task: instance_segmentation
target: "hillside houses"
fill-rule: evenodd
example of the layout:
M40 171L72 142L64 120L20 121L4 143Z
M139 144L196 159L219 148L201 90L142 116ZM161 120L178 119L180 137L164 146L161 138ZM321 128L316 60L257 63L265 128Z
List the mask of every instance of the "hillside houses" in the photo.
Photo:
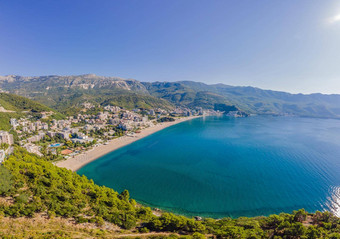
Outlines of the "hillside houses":
M46 133L41 131L39 132L37 133L39 134L30 137L25 140L29 143L37 142L41 140L45 137Z
M5 155L5 150L1 149L0 150L0 164L2 164L5 159L6 153Z
M12 145L14 142L13 135L9 133L6 131L0 131L0 144L5 143L5 144Z
M72 149L76 154L80 150L73 150L78 147L82 148L91 146L93 144L103 143L107 140L145 128L153 126L161 116L187 116L203 114L203 109L190 109L179 107L171 112L163 109L148 109L150 110L141 109L127 110L117 106L108 105L101 108L91 103L86 102L82 106L86 109L93 109L91 108L102 109L98 112L96 109L93 114L84 112L62 119L51 119L47 117L43 119L34 120L30 117L18 119L11 119L10 122L13 128L16 132L19 138L19 143L30 152L41 156L42 148L55 155L60 155L60 146L64 150L67 148ZM7 132L0 132L0 142L8 142L13 145L13 135L9 136ZM50 112L46 112L45 116L48 116Z
M60 141L61 145L68 141L78 145L81 144L87 144L92 142L110 139L114 136L116 132L115 128L125 131L131 131L139 128L143 128L153 126L153 121L149 120L147 115L150 111L146 113L142 114L143 110L137 109L131 111L120 108L122 107L107 105L100 112L93 114L89 114L83 113L68 117L65 119L49 119L46 117L43 119L33 121L30 117L18 119L12 118L10 122L13 128L17 132L19 139L18 143L31 152L40 155L41 148L39 145L47 139L56 142ZM0 132L0 140L13 144L13 136L9 136L6 132ZM88 109L98 107L90 103L84 103L83 107ZM154 110L151 114L154 112L158 112L158 110ZM44 116L48 115L48 111Z
M0 131L0 147L1 145L0 152L0 164L5 160L6 154L8 154L12 153L13 149L14 148L10 146L13 145L14 142L13 135L6 131Z

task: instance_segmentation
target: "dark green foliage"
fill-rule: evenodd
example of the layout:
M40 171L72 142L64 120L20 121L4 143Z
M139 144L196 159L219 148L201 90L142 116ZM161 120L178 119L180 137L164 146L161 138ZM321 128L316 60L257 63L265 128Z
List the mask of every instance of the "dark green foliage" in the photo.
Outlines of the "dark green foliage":
M155 231L169 231L173 232L180 231L194 232L198 231L199 232L204 232L205 230L205 226L200 222L196 221L193 219L189 219L183 216L177 216L173 214L169 213L163 213L161 217L154 218L149 222L148 228Z
M153 83L143 83L151 95L167 100L179 106L184 106L192 108L197 107L202 107L208 109L213 109L215 104L229 104L228 100L223 97L212 92L206 91L197 91L178 82L171 83L169 82L155 82Z
M21 118L19 117L26 115L21 113L16 113L0 112L0 130L10 131L8 130L10 130L12 126L10 124L10 119L13 118Z
M44 112L42 111L53 111L48 107L46 106L34 101L24 97L12 94L4 93L0 93L0 105L2 105L6 110L19 111Z
M206 237L200 233L196 232L192 235L192 238L195 239L205 239Z
M10 112L0 112L0 130L5 130L7 131L11 129L10 120L12 118L18 118L22 117L31 116L35 119L39 119L41 116L40 112L54 112L51 117L55 119L61 119L65 116L48 107L42 104L24 97L12 94L4 93L0 93L0 106Z
M172 104L164 100L151 96L145 88L140 82L133 80L124 80L112 77L100 77L93 75L84 75L80 76L48 76L23 78L15 75L12 81L0 81L0 87L16 94L29 97L62 113L68 115L73 115L80 112L84 109L81 104L85 102L90 102L96 105L116 105L127 109L140 108L150 109L151 108L159 108L168 109L173 108Z
M16 198L15 196L15 201L18 203L27 203L29 200L29 196L28 194L24 192L25 193L20 193Z
M175 121L175 119L171 117L163 117L159 119L158 118L157 122L171 122Z
M197 107L202 107L208 109L214 109L215 105L225 105L229 106L233 105L237 108L247 113L258 114L272 114L276 115L289 114L303 116L340 118L340 95L334 95L312 94L308 95L298 94L291 94L283 92L264 90L253 87L238 87L221 84L208 85L203 83L190 81L172 82L163 82L143 83L133 80L125 80L113 77L103 77L92 75L81 75L79 76L52 76L30 77L11 76L9 80L4 80L0 81L0 88L7 90L10 92L29 97L38 101L68 115L72 115L82 110L81 103L87 101L99 104L111 104L121 106L128 109L137 108L172 108L172 104L179 106L184 106L192 108Z
M13 187L13 181L11 172L6 168L4 166L0 165L0 195L6 195Z
M42 95L38 95L34 96L34 99L40 102L45 102L49 106L67 115L72 115L79 113L83 110L82 103L87 102L91 102L97 107L86 112L89 113L95 113L103 110L97 106L115 105L127 109L142 108L146 109L157 108L169 109L173 108L171 104L165 100L159 99L149 95L139 94L123 90L119 90L95 89L88 90L80 89L67 89L67 90L63 88L57 91L50 90L48 96ZM46 97L48 99L46 102Z
M284 92L265 90L253 87L246 87L232 86L221 84L208 85L201 82L183 81L177 83L196 91L208 91L219 95L231 104L248 113L263 114L290 114L302 116L321 117L340 118L340 95L334 95L312 94L308 95L300 94L292 94Z
M50 163L38 158L33 155L28 154L21 150L18 150L5 161L6 168L2 167L4 178L9 178L9 170L13 176L14 184L9 193L10 195L15 196L15 204L1 209L6 215L13 216L27 215L33 212L39 212L46 211L49 213L64 217L74 217L80 222L84 222L86 215L93 215L93 218L100 217L108 221L128 229L134 227L138 219L139 214L134 201L129 199L129 195L126 190L120 195L111 189L95 185L91 180L65 169L58 168ZM34 200L29 196L34 194ZM10 187L6 187L7 193Z
M306 220L307 214L307 212L303 209L299 209L301 210L295 211L293 212L294 216L294 221L298 222L302 222Z
M237 111L238 109L234 106L232 106L224 104L215 104L214 106L214 110L216 110L223 111L227 113L231 111Z
M114 94L108 97L103 102L99 102L103 105L113 105L122 107L128 109L140 108L147 109L156 108L171 109L172 105L168 102L166 100L158 99L152 96L148 95L142 95L134 93L123 92L123 93L118 94Z
M12 198L13 204L0 204L0 215L15 217L25 216L32 217L38 212L46 212L50 216L73 217L77 223L91 222L102 226L105 221L111 222L125 229L135 229L142 233L151 231L180 233L191 235L186 238L201 238L205 235L213 235L217 238L285 238L289 239L300 238L340 238L340 219L328 212L317 212L313 214L309 214L302 209L295 211L291 214L283 213L266 217L247 218L243 217L237 219L225 218L219 220L208 218L199 221L170 213L164 213L158 217L153 214L150 208L137 205L126 190L119 194L112 189L94 184L92 180L65 169L56 167L49 162L39 158L20 149L16 149L15 153L6 160L4 166L0 166L0 186L1 194ZM176 238L175 235L168 238Z
M331 95L313 94L309 95L297 94L291 94L283 92L264 90L253 87L240 87L221 84L208 85L203 83L190 81L181 81L179 82L163 82L143 83L151 95L165 99L178 105L182 105L190 107L194 107L199 106L204 108L221 110L219 106L224 105L230 106L233 105L242 111L255 114L271 114L275 115L290 114L302 116L340 118L340 95Z

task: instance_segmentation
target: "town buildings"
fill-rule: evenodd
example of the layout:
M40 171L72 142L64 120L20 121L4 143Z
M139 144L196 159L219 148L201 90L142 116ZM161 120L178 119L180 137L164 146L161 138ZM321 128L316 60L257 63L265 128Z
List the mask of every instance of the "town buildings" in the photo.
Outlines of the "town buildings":
M7 131L0 131L0 144L3 143L7 143L5 144L12 145L14 142L13 135L8 133Z
M5 158L6 154L5 155L5 150L1 149L0 152L0 164L2 164Z
M18 135L19 141L18 143L24 147L29 152L42 156L42 150L46 151L53 154L61 154L62 150L70 149L75 154L80 152L74 148L83 148L95 143L100 144L115 137L139 131L144 128L150 127L157 123L157 119L168 116L179 117L197 115L205 115L209 111L205 111L200 107L193 109L182 107L178 107L171 111L159 108L146 110L140 109L127 110L117 106L107 105L103 107L88 102L82 103L83 110L79 113L60 120L49 118L51 112L44 112L41 119L36 120L29 116L24 118L10 120L11 125ZM14 136L4 131L0 131L0 141L12 145ZM92 111L95 113L87 113L89 109L95 108L102 111ZM215 111L211 110L212 114Z

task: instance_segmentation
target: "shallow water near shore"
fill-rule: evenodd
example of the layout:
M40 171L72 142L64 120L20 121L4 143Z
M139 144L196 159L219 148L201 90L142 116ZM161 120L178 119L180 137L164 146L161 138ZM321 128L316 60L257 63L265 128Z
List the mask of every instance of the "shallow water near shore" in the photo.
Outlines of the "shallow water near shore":
M265 117L231 118L223 116L209 116L188 121L172 126L110 153L83 167L78 172L94 180L96 184L108 186L119 192L128 189L131 197L144 204L189 216L207 216L217 218L224 217L257 216L290 211L304 208L311 212L318 210L329 210L339 215L340 211L340 120L291 117Z

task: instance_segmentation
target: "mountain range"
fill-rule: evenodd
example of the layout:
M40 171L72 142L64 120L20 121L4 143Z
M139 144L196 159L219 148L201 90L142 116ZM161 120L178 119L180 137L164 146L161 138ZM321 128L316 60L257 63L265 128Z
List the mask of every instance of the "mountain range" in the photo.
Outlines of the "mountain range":
M187 107L191 108L200 107L207 109L222 110L231 106L235 106L240 110L250 114L293 115L311 117L334 118L340 118L340 94L327 95L318 93L316 94L292 94L284 92L260 89L255 87L232 86L223 84L208 84L191 81L163 82L142 82L132 79L125 79L117 77L105 77L92 74L69 76L60 76L54 75L48 76L28 77L12 75L4 76L0 76L0 90L23 96L28 97L66 114L70 109L75 110L80 109L80 103L87 101L97 103L102 105L109 104L122 106L129 109L134 108L165 108L169 109L179 106Z

